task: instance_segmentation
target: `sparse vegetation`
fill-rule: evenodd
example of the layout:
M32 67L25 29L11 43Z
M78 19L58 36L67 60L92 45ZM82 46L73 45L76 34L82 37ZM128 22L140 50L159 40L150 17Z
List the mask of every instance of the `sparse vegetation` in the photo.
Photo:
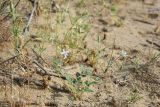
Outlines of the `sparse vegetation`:
M157 30L159 26L158 26L153 23L158 23L156 19L152 18L152 22L148 19L142 19L139 16L145 17L151 13L144 13L147 11L140 6L148 7L155 6L145 1L141 4L140 0L136 1L128 0L121 1L121 0L49 0L1 0L0 3L0 54L0 107L28 107L37 106L46 107L44 106L57 107L81 106L88 107L110 107L139 106L160 106L159 101L160 77L159 73L160 69L160 47L158 43L160 42L159 34ZM156 28L156 33L153 27L154 25ZM7 27L3 27L6 23Z

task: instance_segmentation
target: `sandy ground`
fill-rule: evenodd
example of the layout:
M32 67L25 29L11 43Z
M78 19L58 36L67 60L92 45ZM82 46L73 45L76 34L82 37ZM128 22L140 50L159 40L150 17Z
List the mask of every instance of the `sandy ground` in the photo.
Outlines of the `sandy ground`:
M122 0L118 3L116 3L117 12L116 16L112 16L108 10L102 3L103 0L85 0L85 7L76 7L76 0L68 1L64 2L62 0L56 2L60 9L68 6L70 12L73 16L77 14L85 9L91 17L90 20L91 29L87 35L86 40L87 48L95 50L100 49L104 49L102 57L97 60L98 64L107 62L108 58L104 56L110 56L113 51L113 56L117 57L120 51L125 50L129 56L122 69L121 69L115 64L104 74L97 64L97 70L95 74L104 78L97 84L91 87L95 91L91 93L83 93L81 101L76 101L69 92L62 90L66 81L64 81L60 78L52 76L50 82L49 80L50 87L40 89L39 87L32 85L34 84L20 86L15 84L13 86L13 91L14 95L12 97L10 94L11 85L7 83L6 87L3 83L4 78L3 74L0 74L0 107L4 107L3 105L9 101L16 101L25 102L27 107L43 107L47 106L54 107L160 107L160 60L159 60L153 64L144 64L155 54L160 52L160 1L158 0L152 5L143 2L139 0ZM30 34L37 34L38 30L42 30L39 36L43 39L44 34L54 34L55 20L56 19L55 14L57 13L50 13L49 15L45 12L48 7L45 7L45 2L42 0L44 5L41 5L42 11L41 15L34 18L32 22L30 30ZM5 40L0 38L1 43L0 50L0 62L6 59L11 57L13 50L9 48L11 48L10 42L6 43L9 33L4 32L8 34ZM47 50L43 52L42 56L49 65L52 63L53 57L56 55L54 43L46 43L45 41L44 46ZM74 73L80 69L81 63L76 63L76 62L69 65L66 65L66 67L75 66L70 70L66 72ZM70 25L69 18L70 17L66 17L59 36L63 36L64 30ZM133 59L136 58L141 62L140 66L137 71L133 66L131 60L135 60ZM32 77L43 81L45 77L35 73ZM1 69L8 69L7 64L0 66L0 71L4 71ZM19 10L24 9L24 15L26 10L30 11L25 8L18 7ZM29 62L26 66L30 66L31 64L27 58L24 62ZM97 41L98 35L102 41L99 44ZM149 10L155 11L155 13L150 14ZM14 69L13 72L21 72L21 71ZM34 56L32 52L27 53ZM54 29L48 30L51 26ZM118 60L117 62L123 62L122 60ZM34 65L32 69L37 69ZM0 32L4 31L1 27ZM156 17L152 17L153 15L157 15ZM7 77L6 80L11 81ZM103 1L107 4L109 2ZM22 3L23 6L26 3ZM13 67L18 65L12 65ZM32 49L28 49L29 51ZM49 66L43 65L47 67Z

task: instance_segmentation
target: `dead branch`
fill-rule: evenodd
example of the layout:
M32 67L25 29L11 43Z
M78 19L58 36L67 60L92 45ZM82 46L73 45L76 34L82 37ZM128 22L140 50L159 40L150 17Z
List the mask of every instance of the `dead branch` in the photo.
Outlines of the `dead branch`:
M37 7L38 1L39 0L34 0L34 3L32 11L28 21L25 27L24 27L22 35L24 35L28 29L32 19Z
M1 65L9 61L14 59L19 56L19 55L20 54L16 55L10 58L5 60L6 61L1 62L0 65Z
M13 83L15 83L20 86L23 86L23 84L28 84L28 82L31 83L33 83L37 86L43 86L43 82L41 80L37 80L37 79L31 77L27 78L26 78L22 76L17 74L12 74L14 73L7 71L9 70L3 69L0 68L0 75L4 76L9 79L5 79L4 83L5 81L5 83L8 82L6 83L11 84L13 80Z
M133 21L135 21L147 24L152 25L154 25L154 23L149 21L144 20L139 18L132 18Z
M147 43L152 44L158 47L159 49L160 47L160 45L157 43L153 42L149 40L146 40L146 42L149 42Z
M36 56L38 60L39 58L45 63L48 65L48 63L43 59L41 55L37 55L39 54L33 49L32 50L33 52Z
M55 72L55 70L47 70L40 64L36 60L33 61L34 64L36 64L38 68L39 67L42 71L39 71L42 75L49 75L49 76L54 76L59 78L66 79L64 76L61 76L53 72ZM42 72L43 71L43 72Z

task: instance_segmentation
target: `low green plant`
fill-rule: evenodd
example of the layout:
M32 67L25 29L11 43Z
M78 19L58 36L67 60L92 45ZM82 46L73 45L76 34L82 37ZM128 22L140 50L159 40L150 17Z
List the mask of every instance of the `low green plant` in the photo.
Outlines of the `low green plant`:
M66 87L68 89L75 99L80 100L82 96L83 93L86 92L93 92L93 90L89 88L93 85L96 84L97 84L100 79L100 78L93 76L92 71L92 69L87 67L81 66L80 67L80 71L75 74L77 75L72 75L68 73L63 71L63 62L62 62L58 59L54 58L52 65L56 72L60 77L62 76L66 78L67 82ZM88 79L86 80L83 78L89 78L89 81Z
M136 89L132 90L132 91L129 96L128 99L128 103L134 103L140 99L142 98L139 94L138 90Z
M112 69L113 64L117 64L116 65L120 67L119 68L120 70L123 69L124 65L125 66L127 59L128 56L126 51L122 50L121 52L120 50L119 56L115 58L113 55L113 48L112 51L107 63L107 66L104 72L105 74L111 67ZM121 63L120 63L116 60L121 60ZM119 66L119 65L120 65L121 66Z
M130 61L133 63L133 64L136 70L137 69L138 69L140 65L141 63L142 65L142 63L139 58L135 58Z
M83 77L87 77L85 76L91 77L92 75L92 71L91 71L88 69L81 68L81 72L80 73L78 72L76 73L76 77L74 77L71 75L66 73L65 76L67 80L68 84L67 83L67 87L71 93L74 97L75 99L80 100L82 96L83 93L85 92L89 93L87 92L93 92L93 90L89 88L93 85L98 83L96 82L98 81L92 80L93 81L89 80L91 81L87 80L83 80Z
M67 85L66 83L67 88L71 93L74 97L76 99L81 99L82 94L85 92L93 92L93 90L89 88L98 82L98 79L92 75L92 70L89 69L85 67L81 67L80 71L75 74L77 75L72 75L68 73L63 71L63 65L67 63L65 62L76 57L73 57L78 54L76 53L81 53L82 49L84 51L86 43L85 40L90 30L90 16L87 14L86 9L84 12L80 12L77 16L71 16L70 12L66 9L66 11L60 11L60 12L55 15L57 15L56 20L54 37L52 37L52 41L55 45L56 47L56 51L57 55L55 59L54 57L53 63L53 67L58 75L61 76L65 77L67 81ZM91 62L95 62L95 53L91 51L90 50L88 54ZM65 29L64 30L65 21L65 17L66 19L68 14L70 25L65 27ZM80 3L84 4L84 0L80 0L79 4ZM63 38L59 38L59 35L62 35L62 31L63 33ZM90 79L85 80L86 77ZM63 57L60 57L60 55L62 56L63 54Z
M61 11L57 13L56 14L56 23L62 25L65 20L66 14L64 14L68 11L67 10L65 11Z
M63 63L59 60L60 59L54 58L52 62L52 66L55 70L55 71L59 76L63 75L62 72L62 67Z
M16 54L20 53L20 46L21 45L20 41L21 43L19 35L20 30L17 19L18 19L18 18L15 7L14 8L13 0L10 0L10 15L12 19L12 31L11 29L12 34L12 38L14 47L15 53L18 53Z
M70 50L70 57L69 57L64 61L67 62L73 62L69 60L71 60L75 58L75 55L85 48L86 44L86 43L85 39L89 32L90 31L89 16L86 12L78 15L79 16L71 16L67 9L66 10L61 12L60 15L58 15L56 23L55 31L54 36L52 39L52 42L55 44L56 48L56 52L58 57L62 51L63 50ZM69 26L64 29L64 23L63 25L64 20L64 16L65 18L67 14L68 15L70 23L70 26ZM63 38L59 38L59 34L60 36L63 31Z
M73 17L71 16L69 12L69 14L71 25L71 26L67 31L65 34L64 40L63 42L71 48L73 49L77 48L80 49L78 48L83 48L85 44L85 39L87 35L90 30L89 17L88 15L84 14L81 15L83 16Z

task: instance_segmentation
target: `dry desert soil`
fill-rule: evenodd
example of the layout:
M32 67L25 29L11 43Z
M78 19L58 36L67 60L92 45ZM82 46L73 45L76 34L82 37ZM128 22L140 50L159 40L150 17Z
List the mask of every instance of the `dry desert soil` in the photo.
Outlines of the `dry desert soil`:
M0 0L0 83L0 107L160 107L160 0Z

